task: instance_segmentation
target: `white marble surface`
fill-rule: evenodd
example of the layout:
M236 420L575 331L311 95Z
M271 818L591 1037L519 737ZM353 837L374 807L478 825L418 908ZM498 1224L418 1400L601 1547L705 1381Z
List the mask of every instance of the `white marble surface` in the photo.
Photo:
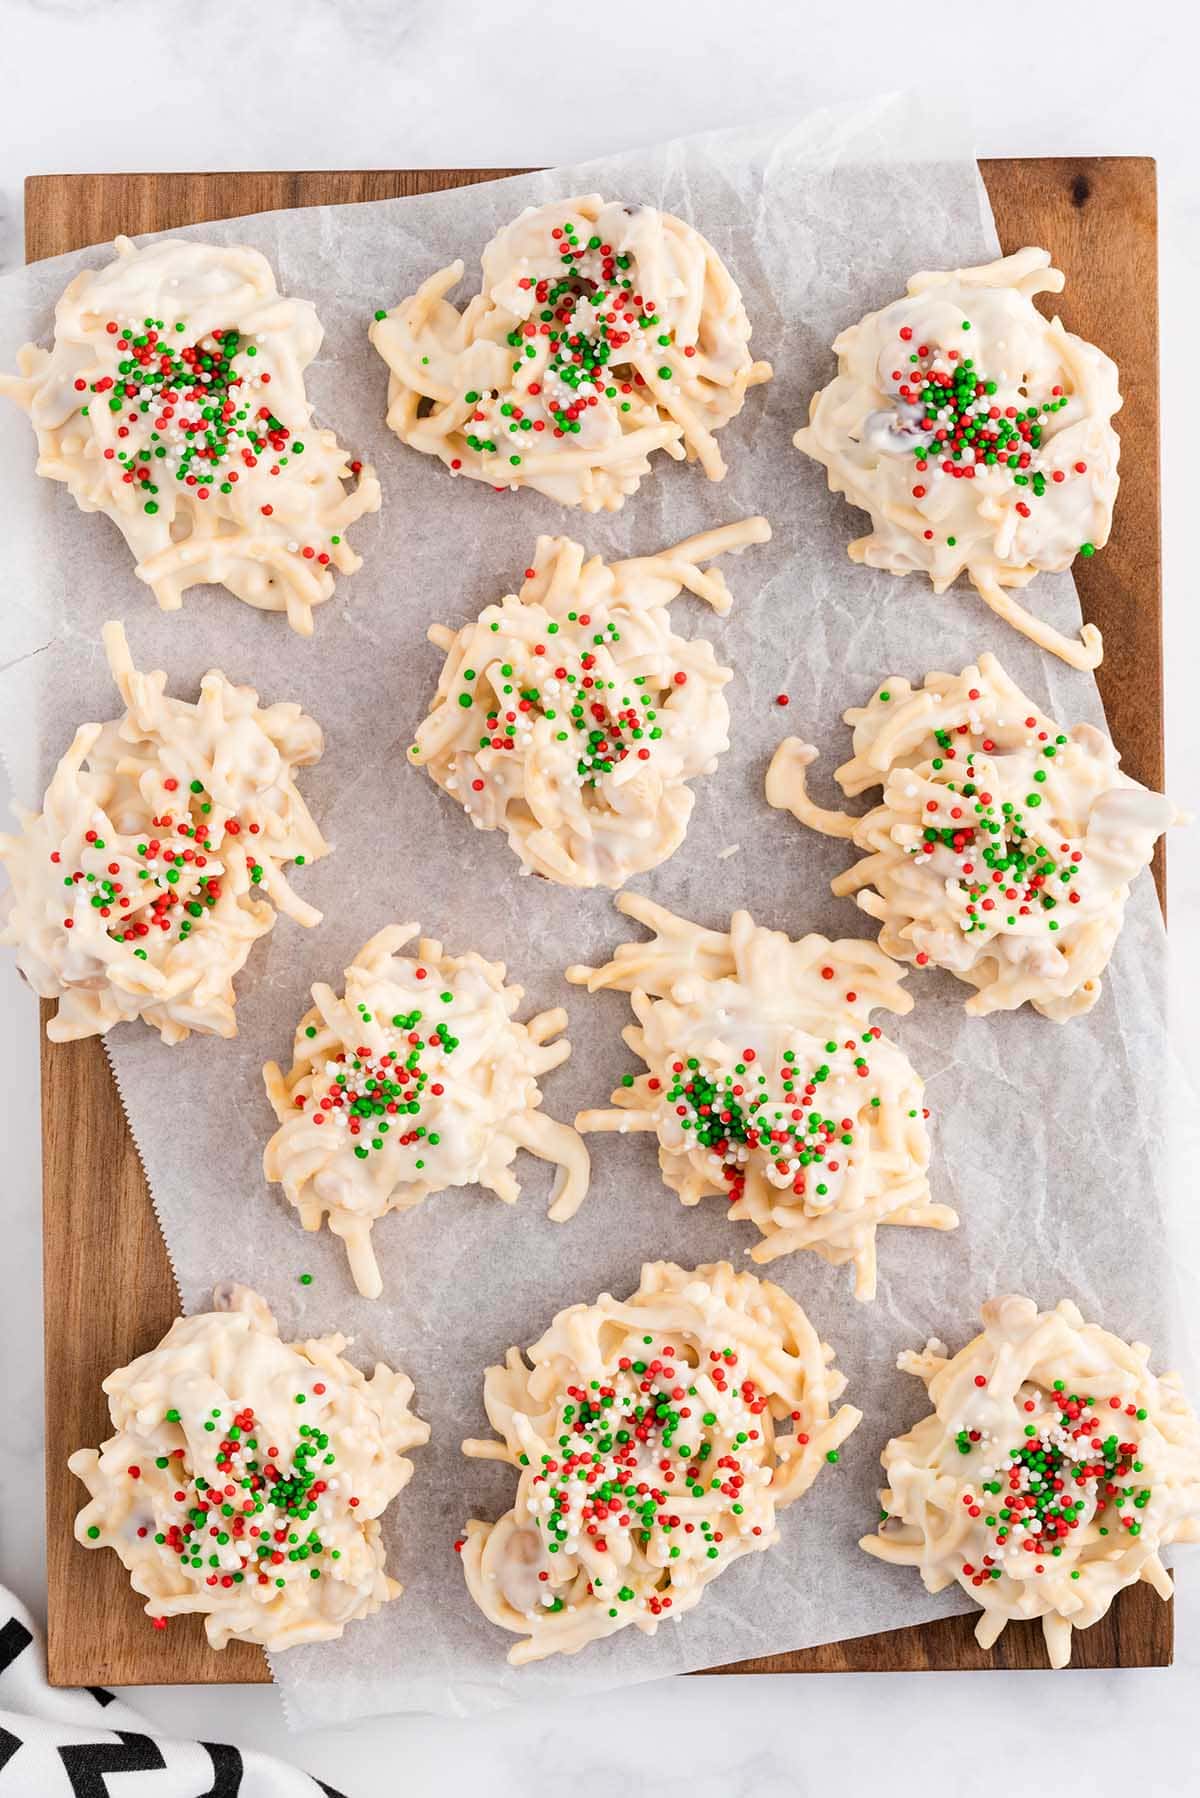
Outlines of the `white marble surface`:
M207 167L514 165L557 162L696 129L800 112L816 104L918 80L933 102L946 83L973 112L980 154L1153 153L1160 171L1168 768L1173 795L1200 810L1200 709L1193 696L1200 635L1192 608L1195 555L1187 483L1199 477L1189 348L1200 264L1200 165L1195 152L1192 72L1200 36L1192 10L1119 6L967 8L940 15L880 0L820 9L788 0L659 0L639 8L570 10L535 0L447 5L388 0L262 0L232 16L162 2L127 17L97 0L0 0L0 24L10 69L0 141L0 267L21 257L21 178L30 172ZM886 1782L892 1798L947 1786L959 1793L1046 1791L1101 1766L1148 1798L1195 1790L1195 1705L1200 1692L1200 1558L1184 1561L1175 1670L1149 1673L682 1680L542 1716L519 1713L467 1725L411 1718L289 1739L272 1691L156 1688L131 1695L161 1728L272 1748L357 1798L405 1789L512 1795L545 1782L585 1796L618 1787L632 1798L769 1798ZM7 1154L0 1357L6 1423L0 1438L0 1574L37 1610L44 1606L36 1055L32 1005L7 961L0 965L0 1124ZM1180 1048L1198 1075L1200 1048L1187 1026L1200 989L1200 829L1171 842L1171 916ZM202 17L208 27L189 49L184 37Z

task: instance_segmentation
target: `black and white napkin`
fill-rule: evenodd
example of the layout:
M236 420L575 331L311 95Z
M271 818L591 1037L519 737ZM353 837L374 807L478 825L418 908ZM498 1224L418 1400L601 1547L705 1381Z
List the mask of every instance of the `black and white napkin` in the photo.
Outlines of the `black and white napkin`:
M153 1735L141 1716L105 1688L57 1689L48 1685L43 1645L25 1608L0 1585L0 1798L318 1798L344 1797L305 1772L265 1755L226 1744L169 1739Z

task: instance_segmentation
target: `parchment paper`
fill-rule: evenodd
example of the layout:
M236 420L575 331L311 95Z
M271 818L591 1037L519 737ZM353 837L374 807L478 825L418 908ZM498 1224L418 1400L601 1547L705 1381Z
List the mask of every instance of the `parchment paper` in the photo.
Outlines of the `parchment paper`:
M652 1138L593 1137L594 1186L575 1222L555 1227L543 1216L550 1171L522 1156L525 1196L514 1211L477 1189L447 1194L375 1228L387 1295L374 1305L355 1296L339 1241L306 1235L259 1165L273 1122L259 1076L264 1059L286 1056L311 980L333 981L367 937L390 921L417 919L432 935L505 961L535 1008L566 1004L574 1056L543 1083L550 1115L602 1103L632 1061L618 1034L631 1015L624 995L586 996L560 978L567 963L603 959L630 930L609 899L523 878L502 834L482 835L402 754L433 692L440 657L424 639L431 620L458 623L518 584L538 532L568 532L607 556L655 551L699 530L761 510L774 524L774 542L727 564L736 604L724 622L685 598L675 617L732 665L733 748L703 781L686 845L635 887L696 921L721 927L738 904L771 927L862 937L870 921L827 887L848 852L765 807L763 773L778 738L797 729L825 747L815 790L832 798L831 769L850 752L840 714L888 675L957 669L987 647L1059 721L1103 720L1095 682L1033 649L963 590L935 599L926 583L851 566L844 547L864 526L790 443L814 388L829 378L836 330L899 293L913 270L986 261L998 245L966 136L919 104L886 100L857 115L822 113L788 130L726 132L505 183L380 204L273 214L182 233L259 246L277 267L281 289L316 300L327 334L309 382L320 420L380 470L385 507L351 534L366 563L319 611L310 642L214 589L192 590L180 615L159 614L111 524L79 513L63 489L35 479L29 426L11 407L0 410L6 521L6 637L0 736L19 795L33 805L78 722L117 710L99 646L101 621L123 616L139 666L169 668L173 689L191 695L209 665L307 708L327 731L325 759L300 782L335 852L294 881L326 920L309 933L282 919L240 977L237 1041L196 1039L170 1050L142 1027L115 1030L108 1045L188 1310L205 1306L214 1280L236 1275L267 1295L286 1335L345 1329L364 1365L377 1355L408 1369L434 1436L385 1528L405 1597L337 1642L276 1657L275 1673L297 1727L390 1710L472 1711L649 1678L906 1624L968 1606L958 1591L930 1600L915 1573L870 1561L854 1544L875 1519L879 1449L925 1409L920 1384L893 1370L897 1352L937 1334L960 1346L989 1293L1022 1288L1047 1305L1068 1294L1111 1327L1163 1346L1170 1303L1163 1132L1164 938L1150 876L1139 878L1101 1003L1088 1018L1058 1028L1032 1013L966 1021L963 987L940 975L909 976L920 1003L903 1022L877 1016L927 1078L934 1144L933 1194L960 1210L958 1232L881 1231L879 1299L856 1305L848 1272L798 1254L769 1268L832 1340L866 1420L809 1496L782 1516L782 1544L731 1569L693 1614L650 1641L631 1630L580 1655L513 1673L503 1659L511 1641L474 1611L451 1544L467 1516L497 1516L515 1487L509 1470L460 1458L460 1438L483 1433L482 1368L540 1333L561 1305L635 1287L642 1259L739 1259L757 1237L715 1201L686 1211L660 1182ZM621 515L589 519L531 493L498 495L398 445L383 425L387 371L366 341L367 320L459 253L471 274L487 237L526 204L592 190L677 211L709 235L742 286L758 353L777 371L721 436L731 473L721 486L663 457ZM0 351L7 367L25 336L47 337L53 300L76 268L108 259L100 249L43 264L0 285ZM1071 579L1039 578L1031 603L1068 632L1080 617Z

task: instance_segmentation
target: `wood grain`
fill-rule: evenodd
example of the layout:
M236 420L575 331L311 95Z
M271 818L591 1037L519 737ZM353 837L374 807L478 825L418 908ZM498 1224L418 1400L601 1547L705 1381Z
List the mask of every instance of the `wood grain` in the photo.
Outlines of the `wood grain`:
M53 1684L248 1683L270 1678L262 1653L241 1643L213 1653L196 1618L173 1618L166 1632L152 1631L115 1555L87 1553L74 1542L71 1525L84 1493L65 1466L70 1451L107 1435L102 1377L158 1341L177 1312L177 1294L142 1172L100 1042L51 1045L42 1038L42 1085L45 1302L49 1675ZM1098 676L1115 740L1131 775L1159 788L1163 780L1161 617L1158 488L1157 236L1155 167L1150 158L1055 159L982 164L1003 246L1041 242L1068 276L1062 314L1069 328L1118 352L1122 371L1122 486L1113 539L1100 557L1075 567L1085 612L1104 631L1105 657ZM134 235L265 210L396 197L495 178L515 171L465 170L70 176L32 176L26 183L26 259L57 255L123 233ZM970 1616L714 1669L723 1673L827 1672L1045 1667L1037 1626L1012 1624L991 1652L977 1648ZM1172 1607L1142 1586L1122 1593L1105 1620L1075 1637L1075 1667L1163 1666L1172 1660ZM1154 875L1164 894L1161 852Z

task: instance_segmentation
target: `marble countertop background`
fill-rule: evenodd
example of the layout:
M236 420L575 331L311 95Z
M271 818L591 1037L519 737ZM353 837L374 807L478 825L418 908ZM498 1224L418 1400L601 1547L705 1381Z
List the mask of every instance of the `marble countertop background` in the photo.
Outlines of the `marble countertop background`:
M152 9L118 9L95 0L0 0L0 28L9 69L0 137L0 269L22 260L21 182L27 173L178 168L549 165L690 131L800 113L816 105L918 82L931 101L948 91L971 110L980 155L1151 154L1159 158L1168 786L1177 801L1200 811L1200 711L1192 692L1200 661L1189 485L1200 475L1190 369L1200 261L1200 161L1195 150L1193 76L1200 31L1192 9L1115 6L958 8L953 15L865 0L850 9L791 0L654 0L640 8L570 10L539 0L444 5L425 0L265 0L230 15L162 0ZM149 1688L129 1695L161 1729L275 1750L356 1798L396 1792L485 1790L494 1798L552 1785L584 1798L618 1787L629 1798L770 1798L885 1785L891 1798L948 1788L960 1794L1043 1792L1104 1767L1148 1798L1195 1791L1195 1710L1200 1691L1200 1557L1182 1556L1176 1667L1168 1672L681 1679L542 1714L519 1712L471 1723L399 1718L292 1739L270 1689ZM45 1605L41 1456L41 1347L37 1061L33 1005L6 957L0 964L0 1129L6 1153L0 1355L5 1424L0 1436L0 1575L39 1613ZM1189 1010L1200 994L1200 830L1176 833L1168 847L1177 1041L1195 1079L1200 1059Z

